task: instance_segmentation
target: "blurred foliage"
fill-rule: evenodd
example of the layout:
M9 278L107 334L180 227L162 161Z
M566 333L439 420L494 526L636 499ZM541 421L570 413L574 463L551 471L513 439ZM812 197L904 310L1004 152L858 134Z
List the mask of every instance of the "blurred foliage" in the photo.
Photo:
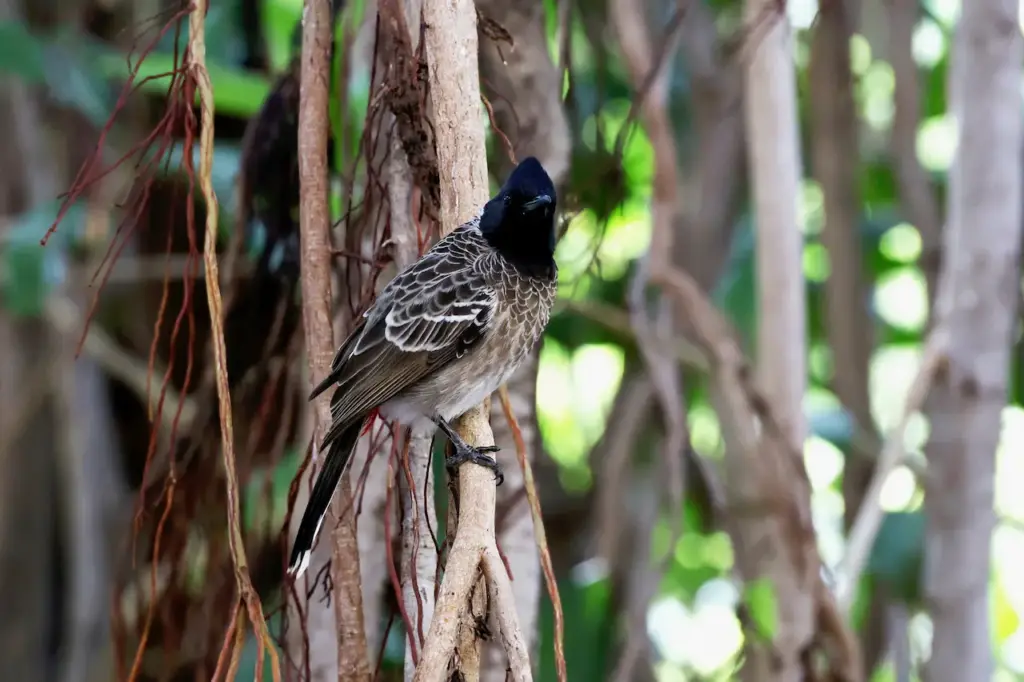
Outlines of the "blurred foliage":
M572 26L571 116L574 140L570 191L582 211L560 244L561 295L621 307L637 258L647 248L650 226L649 202L653 149L641 129L622 132L630 104L630 88L618 56L593 43L578 17ZM860 176L861 228L865 272L873 287L869 306L878 350L872 369L873 413L885 428L902 399L920 347L925 299L919 264L921 239L900 213L895 181L884 143L892 112L892 70L870 52L875 36L858 37L851 46L857 81L857 103L864 122ZM584 496L595 483L588 456L603 432L613 397L637 353L628 339L568 309L553 317L542 356L538 418L545 448L561 469L561 483L574 495ZM174 63L175 34L169 30L140 64L138 53L127 59L121 47L68 29L44 34L20 23L0 23L0 73L14 76L100 128L106 121L126 75L133 71L145 97L165 95ZM852 420L830 392L832 358L826 341L822 285L830 268L820 237L823 214L821 190L810 176L806 56L809 42L808 21L797 27L802 141L807 173L801 199L805 230L804 268L807 276L810 388L806 412L813 443L807 447L807 464L815 489L815 517L823 544L841 545L841 468L851 450ZM210 70L218 114L244 121L258 112L276 79L292 63L301 0L262 0L260 10L270 69L264 74L244 69L246 42L237 19L239 0L214 4L207 19ZM47 203L14 217L0 238L0 292L4 308L19 315L39 316L48 291L63 282L66 258L84 224L83 210L74 205L46 250L37 243L54 218L55 204ZM566 622L566 652L572 679L597 680L613 663L614 644L622 634L608 576L583 579L576 572L558 577ZM917 492L910 483L886 498L888 513L876 540L858 602L878 587L910 606L920 605L924 523ZM691 618L701 619L700 594L711 581L729 578L733 560L727 536L719 531L707 532L703 509L688 501L682 536L661 585L662 596L689 605ZM923 116L919 145L942 197L945 179L938 149L944 141L949 37L948 3L930 1L919 29ZM714 290L714 299L730 318L748 351L757 328L754 219L745 208L738 218L727 269ZM243 501L247 531L275 533L284 517L288 488L301 456L292 450L284 460L253 473ZM368 72L355 71L348 82L345 111L331 111L337 133L348 141L335 147L334 168L344 168L359 143L370 93ZM998 556L993 595L996 645L1023 638L1019 623L1024 587ZM708 457L719 456L722 444L704 385L695 381L687 386L691 426L698 449ZM233 185L240 160L239 139L218 140L214 162L214 183L225 213L221 228L229 232L235 210ZM692 91L683 60L679 59L671 79L672 112L681 149L694 148ZM768 638L776 627L778 605L771 585L755 581L732 601L745 603L757 633ZM540 680L554 680L551 609L545 595L541 612ZM739 0L710 0L723 32L739 25ZM385 649L388 666L401 665L402 624L394 623ZM1024 396L1024 369L1017 353L1011 399L1019 411ZM247 643L237 679L249 679L254 661L254 642ZM653 436L639 445L639 467L655 461ZM547 23L555 55L556 2L546 1ZM341 21L363 15L365 2L348 3ZM264 236L255 224L249 254L259 253ZM342 183L334 182L331 193L337 214L341 212ZM626 134L622 164L613 155L618 134ZM672 633L651 633L657 647L672 645ZM920 433L910 449L919 454L926 434ZM135 40L136 50L156 35Z

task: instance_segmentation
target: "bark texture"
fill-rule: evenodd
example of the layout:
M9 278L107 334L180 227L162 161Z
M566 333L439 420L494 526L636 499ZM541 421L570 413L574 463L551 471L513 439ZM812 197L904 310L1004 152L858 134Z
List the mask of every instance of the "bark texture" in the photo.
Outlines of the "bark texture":
M772 0L746 0L744 21L755 38L747 41L746 98L746 123L756 231L756 260L758 297L757 366L760 384L770 402L785 439L798 457L802 450L804 431L802 402L806 381L806 310L802 263L802 236L798 226L797 206L801 175L796 105L795 68L792 59L792 32L787 17ZM762 557L756 564L773 586L778 604L778 625L771 648L748 639L747 659L743 672L745 680L795 682L805 679L803 654L815 635L815 600L812 588L816 580L806 571L793 572L787 561ZM753 545L739 548L739 553L755 550Z
M303 10L303 29L299 119L299 170L301 187L300 228L303 318L311 387L328 375L336 348L333 336L331 297L331 250L327 176L328 102L331 31L330 0L306 0ZM326 522L321 537L333 546L331 572L331 603L335 610L337 674L351 680L369 680L370 674L364 626L356 521L349 474L341 477L330 515L342 514L336 525ZM315 425L313 432L315 462L325 453L318 453L318 446L331 422L329 396L324 395L314 403ZM322 655L331 650L310 647L311 654ZM321 665L326 680L329 675L330 665L325 660ZM330 623L330 617L323 614L317 619L323 624Z
M1019 259L1021 232L1022 134L1020 91L1022 47L1017 3L1009 0L976 0L964 4L953 47L951 70L951 111L959 125L959 144L949 178L948 219L935 323L948 334L946 371L939 375L930 405L931 437L927 447L930 474L925 498L928 523L926 540L925 593L934 626L932 653L927 672L930 682L992 679L993 667L988 596L996 447L1000 430L1000 413L1005 404L1011 344L1019 297Z
M454 536L436 606L414 679L418 682L438 682L452 677L452 664L464 680L475 682L480 679L479 640L476 620L478 597L486 594L496 631L508 654L510 679L520 682L532 679L528 652L519 626L512 589L494 540L495 482L491 471L473 465L460 467L458 474L458 528L448 527ZM442 234L475 216L487 200L489 192L479 90L478 48L476 9L472 0L425 0L423 12L438 166L439 170ZM486 405L480 405L461 417L455 427L469 444L488 445L494 443ZM479 590L486 583L486 593Z
M870 359L874 344L872 322L869 312L870 293L865 283L860 224L858 123L849 45L860 3L856 0L839 0L821 5L813 39L809 67L813 172L823 191L825 219L822 240L829 253L830 272L825 285L825 315L827 336L833 355L832 389L855 424L855 433L871 437L854 439L854 452L849 453L843 475L844 527L849 530L861 506L874 469L878 448L864 449L865 441L873 446L880 444L872 418L868 383ZM879 592L874 591L861 633L862 651L865 671L872 672L886 649L886 606Z

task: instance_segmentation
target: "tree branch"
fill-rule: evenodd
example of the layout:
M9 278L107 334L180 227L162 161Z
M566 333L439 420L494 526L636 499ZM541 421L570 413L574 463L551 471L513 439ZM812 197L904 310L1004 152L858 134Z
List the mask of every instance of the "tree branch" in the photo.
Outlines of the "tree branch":
M948 176L947 213L942 269L935 309L935 327L948 329L948 367L939 377L928 406L931 431L926 450L930 467L924 505L928 520L924 548L923 591L934 626L932 654L923 675L931 682L990 679L994 676L989 588L997 450L1002 412L1006 404L1012 342L1019 318L1022 217L1022 145L1024 141L1019 101L1024 51L1018 20L1018 4L996 0L976 0L964 3L953 41L949 71L949 113L958 126L958 147Z
M884 443L874 469L874 473L864 493L856 516L850 526L844 557L837 568L835 594L840 610L848 616L853 605L860 576L866 564L885 513L879 503L881 490L889 475L902 461L905 455L904 441L910 420L922 407L936 378L945 368L948 334L941 328L936 328L926 341L921 365L912 382L901 416Z
M440 174L441 222L444 233L475 216L488 199L488 181L479 91L478 50L475 7L472 0L426 0L423 10L438 163ZM461 466L458 475L459 502L457 535L453 541L434 616L414 679L418 682L440 682L445 676L461 630L476 629L476 623L464 621L471 591L477 583L482 563L490 588L501 639L505 642L513 681L533 680L521 635L508 577L502 565L499 571L492 559L498 556L494 533L495 485L493 474L480 466ZM494 443L486 404L472 409L458 421L457 430L470 445L482 446ZM467 671L471 680L479 676L479 669Z
M299 108L298 119L298 157L300 184L300 230L303 319L311 388L329 373L335 350L331 309L331 254L329 230L331 223L328 205L327 152L329 133L328 111L330 52L332 25L329 0L304 0ZM335 609L339 673L356 680L369 680L370 674L364 627L358 545L350 479L347 471L341 478L333 505L341 514L333 533L332 574L332 599ZM314 463L317 457L317 448L331 422L329 395L315 400Z
M640 115L654 151L654 172L652 198L652 234L650 248L629 287L630 318L639 348L657 397L666 432L660 452L664 469L672 535L663 564L671 557L682 528L685 469L683 465L688 436L678 360L671 351L672 310L663 299L656 321L650 318L646 297L646 289L651 274L670 268L678 209L679 176L675 141L667 106L668 72L664 65L671 59L683 22L681 13L686 10L680 3L676 9L677 20L672 21L656 59L645 22L642 4L633 0L612 0L609 6L610 17L615 26L636 98L641 98ZM631 679L646 632L643 627L632 627L624 651L624 656L617 666L614 680ZM630 617L635 626L644 609L635 606ZM654 594L647 591L648 600Z
M832 388L856 425L855 433L875 435L868 382L873 340L873 324L868 307L870 293L865 283L860 224L858 124L849 46L860 0L835 0L821 5L812 40L809 72L812 133L811 155L814 173L823 190L825 220L821 238L829 254L830 274L825 283L825 313L827 338L834 356ZM860 630L864 669L870 675L886 651L886 605L882 592L874 589ZM848 457L843 473L844 525L848 531L861 507L877 456L873 457ZM850 450L862 446L862 439L851 439Z
M940 209L930 180L917 155L917 134L920 122L920 105L921 91L917 65L912 52L913 34L920 12L920 4L899 0L884 0L888 17L888 58L894 74L894 100L895 108L890 137L890 153L895 172L899 194L905 216L918 230L922 241L921 266L926 278L929 295L933 301L936 294L942 251L942 221Z

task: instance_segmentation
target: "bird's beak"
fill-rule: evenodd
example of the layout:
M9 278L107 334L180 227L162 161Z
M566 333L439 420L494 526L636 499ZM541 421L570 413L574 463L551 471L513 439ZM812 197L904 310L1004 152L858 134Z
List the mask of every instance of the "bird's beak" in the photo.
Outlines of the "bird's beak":
M549 206L552 202L552 198L546 194L538 196L531 200L523 204L523 209L528 212L544 206Z

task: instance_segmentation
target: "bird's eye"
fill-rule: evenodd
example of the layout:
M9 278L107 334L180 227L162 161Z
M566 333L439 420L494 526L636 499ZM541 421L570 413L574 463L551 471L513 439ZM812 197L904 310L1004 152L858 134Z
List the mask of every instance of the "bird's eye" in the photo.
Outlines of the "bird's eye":
M511 202L511 196L506 194L503 198L503 201L504 205L508 206Z

